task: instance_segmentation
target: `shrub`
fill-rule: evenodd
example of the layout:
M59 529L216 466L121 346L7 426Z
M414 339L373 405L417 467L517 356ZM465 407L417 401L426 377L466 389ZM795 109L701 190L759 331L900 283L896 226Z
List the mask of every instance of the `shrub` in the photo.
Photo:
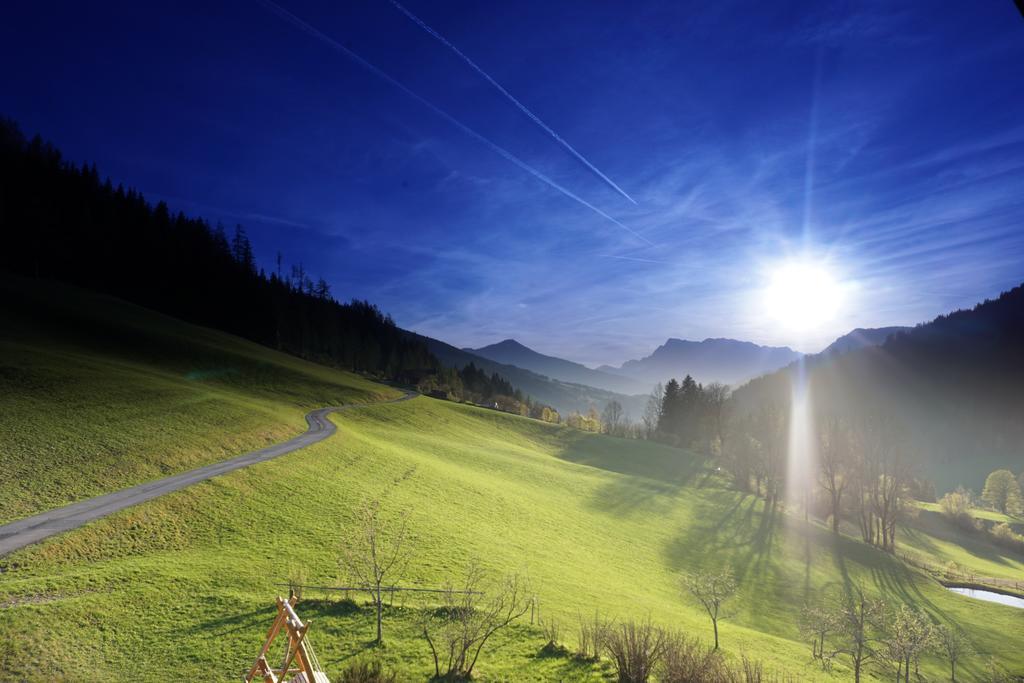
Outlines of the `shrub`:
M385 671L382 664L378 661L359 660L349 664L339 675L335 680L341 683L397 683L397 674L392 671Z
M639 623L630 621L608 630L604 645L618 676L619 683L646 683L664 656L666 637L665 631L653 626L649 620Z
M560 641L560 627L557 620L541 621L541 626L548 645L553 646L557 646Z
M601 619L596 609L592 619L586 619L578 612L578 635L576 655L579 659L590 660L597 660L604 649L604 643L611 623Z
M720 651L707 646L697 638L691 638L681 634L667 634L661 664L658 668L658 681L665 683L794 683L798 680L786 674L766 670L761 661L742 656L738 663L731 663Z
M1024 553L1024 536L1015 533L1008 523L1004 522L995 526L991 529L990 533L995 543L1015 551Z
M973 503L971 493L959 486L955 491L945 494L939 501L940 508L944 516L958 526L968 531L979 531L979 523L970 513Z
M721 653L704 645L697 639L677 634L667 636L662 664L659 670L659 681L666 683L731 683L736 678Z

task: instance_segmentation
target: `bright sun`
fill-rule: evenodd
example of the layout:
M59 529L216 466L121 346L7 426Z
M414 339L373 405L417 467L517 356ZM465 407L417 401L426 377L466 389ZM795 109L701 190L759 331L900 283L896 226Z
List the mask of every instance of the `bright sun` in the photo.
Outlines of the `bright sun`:
M763 303L768 314L780 324L792 331L803 332L813 332L835 317L843 304L844 295L843 288L826 268L816 263L807 261L791 261L779 265L769 272L768 280L763 292Z

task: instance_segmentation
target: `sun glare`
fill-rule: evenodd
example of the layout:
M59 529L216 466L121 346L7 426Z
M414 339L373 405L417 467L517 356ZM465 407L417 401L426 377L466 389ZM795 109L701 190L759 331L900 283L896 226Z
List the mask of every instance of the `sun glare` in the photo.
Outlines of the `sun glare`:
M768 280L763 291L763 301L767 314L786 328L799 332L812 332L836 317L843 303L844 295L843 288L826 267L817 263L802 261L792 261L781 264L769 272Z

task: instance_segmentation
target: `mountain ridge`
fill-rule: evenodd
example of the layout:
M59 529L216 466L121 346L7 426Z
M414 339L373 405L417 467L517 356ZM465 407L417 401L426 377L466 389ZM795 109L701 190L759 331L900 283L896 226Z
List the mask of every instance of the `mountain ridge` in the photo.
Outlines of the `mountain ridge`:
M761 346L753 342L721 337L704 339L700 342L672 337L659 346L649 355L639 359L628 360L619 367L603 366L597 368L607 373L619 374L643 381L663 382L672 377L691 376L701 383L716 382L734 385L783 367L805 355L788 347Z
M628 394L638 394L648 392L653 385L632 378L606 373L573 361L541 353L514 339L509 338L490 345L478 348L463 348L464 351L502 364L511 365L560 381L589 386L617 393Z
M413 340L423 342L431 353L444 365L460 369L471 363L488 373L496 373L508 380L518 389L535 400L554 407L564 417L573 411L584 413L593 407L600 412L611 400L619 401L625 412L635 419L639 417L647 400L647 394L624 394L582 384L561 381L514 365L500 363L447 343L409 330L402 331Z

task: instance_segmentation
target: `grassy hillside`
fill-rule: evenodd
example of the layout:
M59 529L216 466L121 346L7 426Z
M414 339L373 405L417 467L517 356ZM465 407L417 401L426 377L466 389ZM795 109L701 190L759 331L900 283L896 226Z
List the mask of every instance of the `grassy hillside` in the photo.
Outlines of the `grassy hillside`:
M114 299L51 282L0 275L0 472L0 523L73 501L233 456L305 430L304 413L310 408L333 404L359 402L399 394L388 387L270 350L236 337L187 324Z
M900 551L941 567L953 562L965 568L967 573L973 573L981 577L991 577L1024 582L1024 556L1007 550L993 543L988 534L967 532L942 515L937 504L918 503L920 510L902 534ZM1016 529L1021 529L1021 520L990 510L972 510L971 514L976 518L992 522L1006 522Z
M714 472L683 452L655 445L595 436L477 408L420 398L405 403L367 408L335 417L340 433L310 448L180 491L0 560L0 660L6 675L31 680L107 680L112 670L130 680L165 680L169 671L182 680L226 680L239 676L250 663L273 616L272 599L290 574L304 573L310 584L338 582L338 540L353 532L354 508L364 496L378 494L413 467L413 475L390 490L387 511L408 510L415 552L405 583L436 585L455 577L469 559L478 558L491 572L528 571L546 619L562 623L562 639L572 646L576 612L590 613L596 605L608 616L646 618L709 638L709 627L700 609L680 595L679 573L729 563L740 579L741 589L721 627L723 648L733 656L743 651L807 680L829 677L814 666L794 624L800 606L831 588L858 585L891 601L915 604L939 620L962 625L983 655L967 660L963 680L976 676L989 654L1018 673L1024 671L1024 612L951 594L923 574L872 548L787 516L766 517L758 500L727 489ZM526 623L510 631L477 667L483 680L602 680L602 667L540 654L543 633ZM298 610L313 621L311 633L321 659L332 672L369 649L373 623L369 609L322 598L314 590ZM413 600L386 613L386 646L376 654L401 671L401 680L424 680L430 670L429 653L417 632L419 601ZM926 658L921 671L932 680L943 680L944 663ZM830 677L844 680L849 670L837 665Z

